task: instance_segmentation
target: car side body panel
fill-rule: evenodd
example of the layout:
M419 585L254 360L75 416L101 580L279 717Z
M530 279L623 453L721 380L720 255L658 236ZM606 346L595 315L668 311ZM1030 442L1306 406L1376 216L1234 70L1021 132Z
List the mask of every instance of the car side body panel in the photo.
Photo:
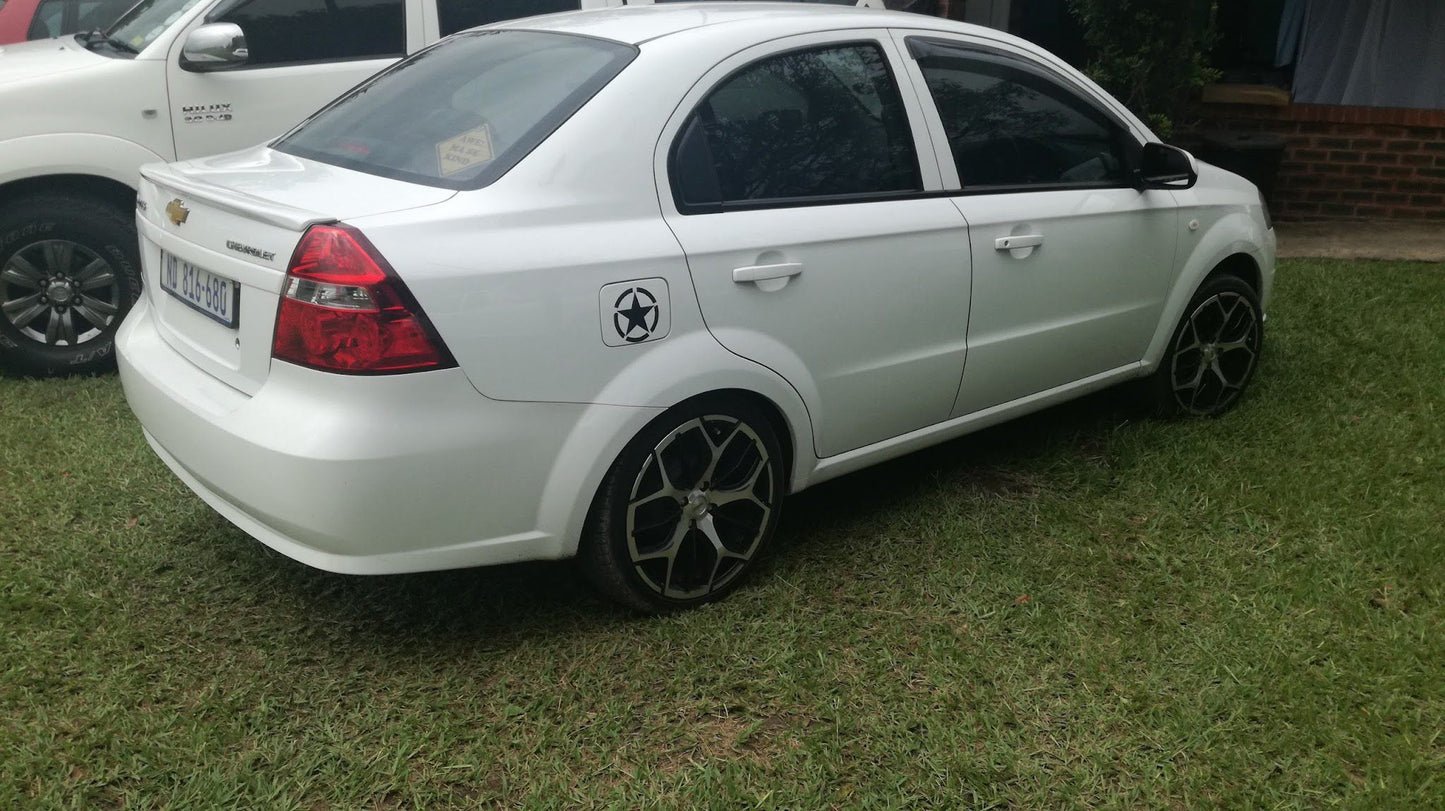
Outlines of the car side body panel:
M1147 373L1159 363L1191 297L1205 279L1230 257L1238 255L1248 256L1260 273L1261 289L1257 291L1266 313L1272 296L1276 248L1276 231L1264 227L1261 198L1256 187L1244 178L1197 160L1199 182L1191 189L1170 192L1178 199L1180 220L1184 225L1181 236L1179 269L1165 301L1160 320L1143 358L1143 371Z
M1189 296L1220 261L1242 252L1259 265L1268 298L1274 247L1253 185L1201 163L1195 189L1135 192L1174 214L1164 271L1140 278L1150 318L1128 318L1132 335L1092 367L950 414L946 401L932 417L890 427L883 438L825 448L814 440L821 384L790 342L776 337L760 348L762 329L710 320L687 246L668 222L677 216L665 165L672 135L707 86L709 71L750 49L796 36L892 38L891 65L902 65L901 39L885 30L905 18L863 11L830 12L834 30L817 34L821 10L762 9L751 19L740 8L699 4L637 15L620 9L569 23L567 15L506 25L618 36L640 44L637 59L508 173L490 185L395 210L381 207L341 218L359 230L396 271L457 361L458 367L392 376L337 376L270 359L247 390L227 385L168 342L150 300L131 315L117 337L126 392L159 454L206 502L263 542L314 567L357 573L412 571L575 555L600 485L628 443L672 406L700 395L727 391L767 402L780 418L793 453L789 490L793 491L1146 373L1157 360ZM958 180L920 96L927 89L897 70L921 159L925 190L906 203L935 202L965 238L969 224L949 197ZM1145 126L1070 68L1007 35L918 19L906 31L962 31L1049 63L1114 112L1140 142L1154 139ZM219 195L235 191L274 201L311 170L303 166L286 179L214 178ZM179 244L210 226L184 232L150 222L175 252L205 261ZM962 325L967 324L972 266L963 237ZM957 363L939 374L954 391L967 368L961 346ZM646 324L638 333L620 319L625 305ZM829 313L811 312L808 323L827 330ZM899 394L880 384L869 394L875 401ZM848 406L865 413L873 403L859 394ZM638 286L648 289L649 305L627 297ZM305 206L327 216L319 196ZM332 515L338 505L355 507L357 514Z
M6 183L30 178L63 175L82 175L105 178L134 188L138 181L137 168L142 164L168 159L133 141L106 135L87 133L67 133L62 135L26 136L0 142L0 195Z

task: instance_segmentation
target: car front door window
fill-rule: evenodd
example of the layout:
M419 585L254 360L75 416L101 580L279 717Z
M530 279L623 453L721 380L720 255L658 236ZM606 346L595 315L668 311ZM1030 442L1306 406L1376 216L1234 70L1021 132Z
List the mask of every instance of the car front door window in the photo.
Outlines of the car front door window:
M1008 57L935 46L922 53L918 64L940 116L963 188L988 187L1063 187L1124 185L1128 180L1123 129L1087 102L1035 70Z
M398 57L405 53L405 0L248 0L215 15L210 21L235 23L243 30L249 52L247 63L248 67L267 67L287 64Z

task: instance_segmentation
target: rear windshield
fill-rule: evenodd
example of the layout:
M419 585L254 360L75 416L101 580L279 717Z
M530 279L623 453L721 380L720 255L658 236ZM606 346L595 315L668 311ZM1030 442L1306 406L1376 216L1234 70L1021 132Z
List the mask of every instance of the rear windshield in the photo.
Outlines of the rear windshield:
M547 137L630 62L637 52L632 46L601 39L565 34L507 30L466 32L454 36L397 64L328 106L273 144L273 148L290 154L372 174L446 188L475 189L494 182Z

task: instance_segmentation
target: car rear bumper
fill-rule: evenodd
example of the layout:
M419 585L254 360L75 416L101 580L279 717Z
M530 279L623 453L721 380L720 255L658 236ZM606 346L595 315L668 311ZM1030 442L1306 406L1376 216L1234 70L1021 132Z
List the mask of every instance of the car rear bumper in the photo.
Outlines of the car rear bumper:
M117 355L125 394L156 454L206 503L253 537L293 559L324 570L355 574L397 573L563 557L575 551L575 502L590 499L596 482L560 469L564 450L581 427L628 430L647 410L574 404L502 402L480 396L459 369L390 376L345 376L274 362L262 387L251 397L208 375L170 347L158 332L144 296L116 334ZM568 515L546 515L545 503L567 506Z

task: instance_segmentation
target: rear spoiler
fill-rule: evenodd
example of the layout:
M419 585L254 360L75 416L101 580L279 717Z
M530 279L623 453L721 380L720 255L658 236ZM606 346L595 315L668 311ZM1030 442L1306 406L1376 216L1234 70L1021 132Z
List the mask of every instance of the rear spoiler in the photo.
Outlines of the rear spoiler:
M312 225L337 222L337 218L274 202L232 189L225 188L190 177L179 171L173 165L154 163L142 166L139 171L142 177L161 187L198 200L224 210L297 232L302 232Z

